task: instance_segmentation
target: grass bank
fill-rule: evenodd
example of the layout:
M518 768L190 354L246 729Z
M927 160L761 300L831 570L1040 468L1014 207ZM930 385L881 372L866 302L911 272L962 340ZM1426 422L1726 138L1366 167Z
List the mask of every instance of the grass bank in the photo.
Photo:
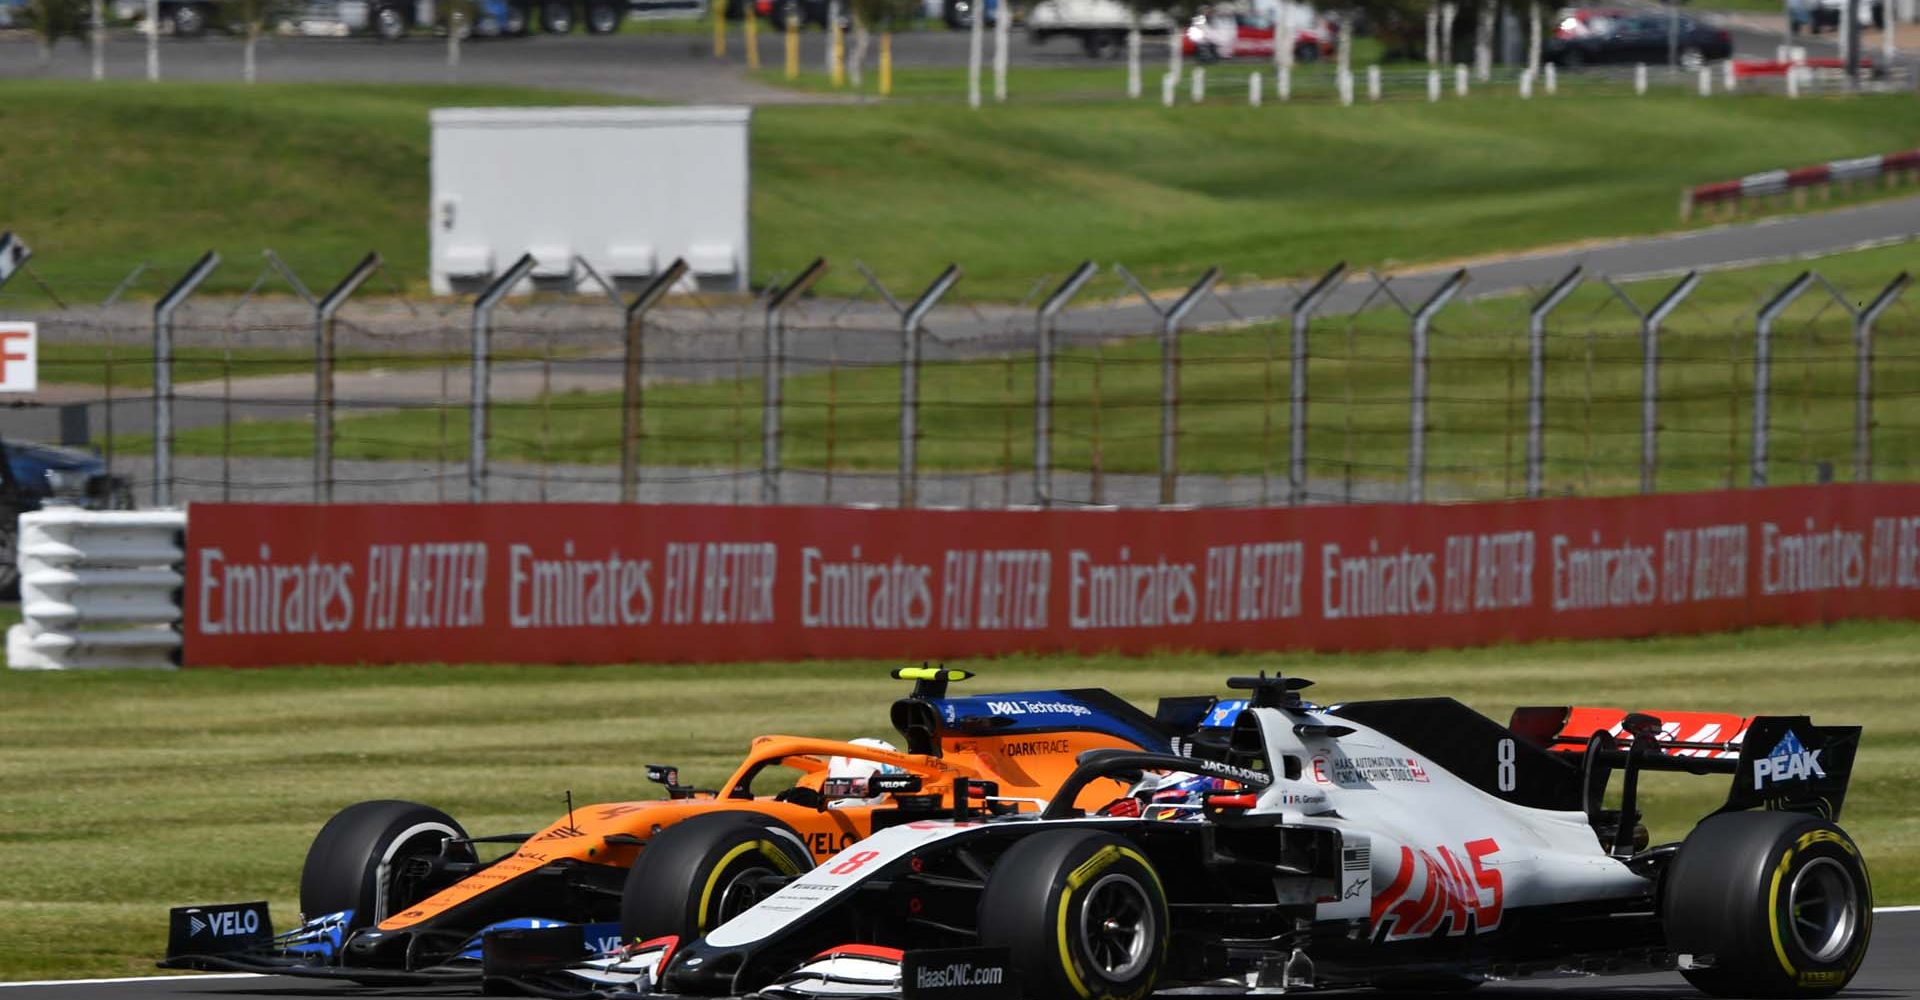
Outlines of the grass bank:
M558 814L567 790L581 803L655 796L638 772L641 761L676 762L697 782L719 781L756 733L794 732L843 737L884 734L885 705L901 691L878 664L816 663L795 665L556 667L438 666L0 675L0 801L7 803L0 832L0 920L24 932L0 936L0 979L144 974L163 948L168 905L267 898L283 922L296 912L299 865L312 835L333 811L355 800L395 796L438 804L477 833L533 828ZM1448 694L1500 719L1516 704L1582 704L1794 714L1866 727L1844 819L1869 858L1879 903L1920 902L1920 820L1910 806L1920 771L1920 721L1909 708L1920 695L1920 627L1891 624L1848 625L1683 639L1550 644L1451 652L1341 656L1017 658L981 664L980 690L1104 685L1141 704L1167 693L1221 692L1224 676L1273 666L1316 679L1324 701ZM1654 774L1642 786L1655 838L1676 838L1726 796L1725 779Z
M754 116L752 205L756 278L793 271L818 254L873 263L901 287L923 283L952 259L967 265L960 295L1017 300L1039 278L1093 255L1171 285L1213 263L1233 274L1281 277L1317 271L1336 259L1378 267L1675 227L1675 196L1683 186L1781 166L1907 147L1920 111L1904 96L1803 100L1578 94L1529 101L1491 92L1433 105L1414 98L1348 107L1317 100L1250 108L1234 98L1165 110L1153 102L1023 100L1021 81L1011 104L979 111L941 101L763 107ZM332 281L371 247L384 252L402 286L422 288L427 240L427 110L442 105L611 103L611 97L512 88L27 82L0 85L0 127L10 138L7 226L25 235L38 252L37 268L75 301L98 301L140 260L155 264L139 291L153 294L208 246L238 263L271 246L313 282ZM229 264L210 290L241 291L257 269ZM852 267L840 267L822 290L857 287Z

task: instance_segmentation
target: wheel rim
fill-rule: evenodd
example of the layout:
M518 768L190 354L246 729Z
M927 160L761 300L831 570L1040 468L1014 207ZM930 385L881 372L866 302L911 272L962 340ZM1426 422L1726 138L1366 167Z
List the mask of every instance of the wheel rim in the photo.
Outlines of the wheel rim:
M378 18L379 32L385 37L391 38L400 35L404 30L400 14L391 8L381 9Z
M1137 975L1148 963L1156 928L1149 898L1139 883L1127 875L1116 873L1101 878L1089 891L1080 914L1080 945L1083 954L1103 976L1110 980L1124 982Z
M758 879L775 874L770 867L756 866L740 870L722 891L714 926L724 923L758 903L762 897Z
M1856 890L1848 872L1836 859L1816 858L1795 874L1789 890L1789 912L1793 934L1801 949L1816 962L1831 963L1848 953L1857 932L1858 914Z

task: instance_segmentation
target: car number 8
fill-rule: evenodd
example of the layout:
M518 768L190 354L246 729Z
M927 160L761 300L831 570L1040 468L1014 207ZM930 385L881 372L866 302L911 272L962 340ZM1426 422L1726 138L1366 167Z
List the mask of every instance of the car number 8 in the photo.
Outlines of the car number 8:
M1503 792L1513 792L1516 787L1516 772L1515 768L1516 750L1514 739L1504 738L1498 742L1497 751L1498 764L1497 775L1498 789Z

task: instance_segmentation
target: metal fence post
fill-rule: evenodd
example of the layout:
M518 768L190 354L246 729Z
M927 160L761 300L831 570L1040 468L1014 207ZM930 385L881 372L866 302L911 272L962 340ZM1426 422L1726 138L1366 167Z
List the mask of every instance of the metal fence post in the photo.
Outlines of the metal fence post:
M621 503L632 503L637 499L640 433L643 427L644 317L685 275L689 265L681 258L677 258L655 277L624 310L624 347L623 362L621 468Z
M779 503L779 481L781 470L781 414L785 351L784 313L789 304L806 292L827 269L826 260L817 257L791 282L774 294L766 306L763 378L763 442L761 500L763 504Z
M492 282L476 301L472 323L470 409L470 447L468 469L470 501L478 503L486 500L487 443L489 434L488 405L490 390L490 354L493 310L498 303L536 267L537 261L531 253L526 253Z
M1873 327L1878 318L1910 284L1910 275L1903 271L1890 281L1877 297L1854 315L1853 333L1856 351L1856 400L1854 428L1855 477L1858 482L1870 482L1872 478L1872 460L1871 437L1873 402L1872 387L1873 345Z
M1659 327L1664 320L1699 284L1699 272L1689 272L1643 317L1641 329L1643 352L1641 493L1654 492L1658 453L1658 405Z
M1043 507L1052 504L1052 426L1054 338L1056 316L1094 275L1099 267L1089 259L1074 270L1042 304L1036 315L1036 344L1034 442L1034 503Z
M1162 356L1162 387L1160 467L1160 504L1169 505L1177 503L1178 372L1179 366L1178 332L1184 318L1216 284L1221 272L1219 266L1213 266L1172 305L1163 316L1161 336Z
M1545 356L1545 328L1548 315L1578 288L1584 277L1584 267L1576 265L1535 303L1529 313L1529 387L1526 468L1526 496L1533 499L1540 496L1543 484L1544 446Z
M1750 485L1757 488L1767 485L1768 471L1771 338L1773 325L1778 316L1814 282L1814 275L1809 271L1803 271L1758 311L1755 327L1756 337L1753 382L1752 433L1750 471Z
M950 264L903 314L900 407L899 482L899 505L905 509L917 505L917 456L920 344L921 325L925 317L961 276L959 264Z
M1289 504L1299 505L1305 502L1308 488L1307 459L1308 405L1308 335L1312 315L1343 278L1348 265L1343 261L1337 263L1296 300L1291 317L1289 408L1290 431L1289 452Z
M1453 298L1467 281L1467 270L1459 269L1447 278L1435 292L1413 313L1411 323L1412 365L1410 408L1410 435L1408 477L1408 501L1416 503L1423 501L1426 460L1426 437L1429 354L1429 335L1433 316Z
M316 327L314 482L315 499L328 504L333 500L333 457L335 396L334 373L335 351L334 322L337 312L382 263L378 252L369 252L316 306Z
M154 315L154 408L153 447L154 475L153 494L155 506L166 507L172 504L173 394L173 319L175 311L219 265L221 258L217 252L208 250L156 304Z

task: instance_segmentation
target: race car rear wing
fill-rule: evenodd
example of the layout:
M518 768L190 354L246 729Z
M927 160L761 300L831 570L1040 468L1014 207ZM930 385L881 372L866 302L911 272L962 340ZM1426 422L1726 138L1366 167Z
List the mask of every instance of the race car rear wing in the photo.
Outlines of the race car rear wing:
M1836 819L1840 813L1861 731L1857 726L1814 726L1807 716L1743 716L1703 712L1630 712L1609 708L1579 707L1526 707L1515 709L1509 729L1548 752L1583 755L1588 787L1588 812L1594 812L1611 768L1625 771L1628 798L1623 808L1630 813L1634 771L1648 770L1727 774L1734 777L1722 812L1754 808L1809 812Z

